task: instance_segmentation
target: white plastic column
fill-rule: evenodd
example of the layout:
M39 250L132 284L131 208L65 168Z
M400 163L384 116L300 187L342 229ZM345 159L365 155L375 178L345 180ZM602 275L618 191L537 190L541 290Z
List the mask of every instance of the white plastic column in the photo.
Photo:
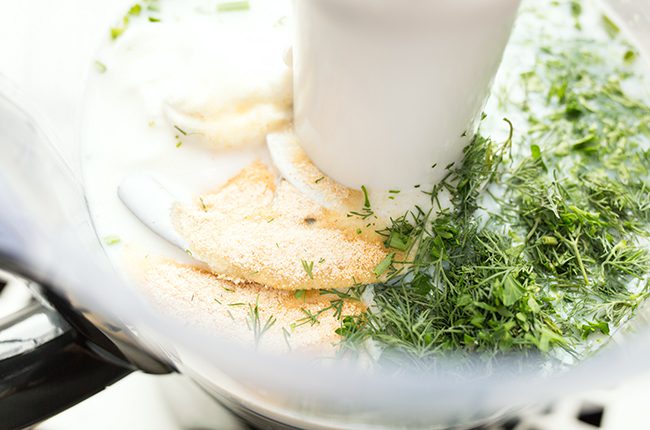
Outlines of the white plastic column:
M436 183L441 179L448 163L461 161L463 147L470 141L503 54L520 0L294 0L296 22L293 51L295 112L295 130L306 152L320 169L337 181L354 188L364 185L376 191Z

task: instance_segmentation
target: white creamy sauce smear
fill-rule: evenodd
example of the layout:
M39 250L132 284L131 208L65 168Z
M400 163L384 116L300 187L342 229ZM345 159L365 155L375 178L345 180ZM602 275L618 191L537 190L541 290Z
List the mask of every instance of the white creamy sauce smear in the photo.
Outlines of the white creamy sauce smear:
M200 101L209 96L213 105L217 105L256 80L271 79L283 63L289 43L289 29L286 23L290 10L289 0L251 0L250 10L218 13L213 2L195 0L179 2L162 2L156 15L161 22L149 22L144 10L141 16L132 19L124 34L114 41L108 40L97 54L97 60L107 67L104 73L91 73L86 92L82 134L84 178L89 206L99 237L118 236L121 241L119 245L105 246L109 255L120 267L124 245L133 246L141 253L187 260L187 255L150 231L128 210L118 197L117 190L124 179L133 174L149 174L166 188L180 201L186 201L199 194L218 187L253 160L260 159L270 164L270 159L264 145L217 151L212 148L200 145L174 128L164 115L164 107L171 100ZM243 74L249 68L259 72L254 76Z

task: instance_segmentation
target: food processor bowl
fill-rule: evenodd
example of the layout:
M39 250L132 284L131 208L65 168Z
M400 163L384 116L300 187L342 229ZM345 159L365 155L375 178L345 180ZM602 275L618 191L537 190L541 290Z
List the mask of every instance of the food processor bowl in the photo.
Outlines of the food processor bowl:
M192 327L158 313L117 274L104 253L89 216L79 176L57 153L51 137L34 118L35 109L28 107L5 80L0 81L0 268L27 279L40 305L0 321L0 339L10 339L9 332L34 315L43 314L47 323L39 332L20 334L30 342L0 342L0 429L27 427L85 398L136 369L151 373L180 372L246 421L263 428L341 429L346 428L454 428L493 419L507 410L579 390L607 385L647 369L650 336L643 310L626 329L617 332L599 354L571 367L540 372L518 368L518 357L503 358L488 369L480 367L459 371L459 361L453 356L439 359L434 370L411 367L369 369L347 361L318 361L297 355L281 357L264 353ZM611 2L614 12L631 3ZM643 19L650 25L649 16L635 14Z

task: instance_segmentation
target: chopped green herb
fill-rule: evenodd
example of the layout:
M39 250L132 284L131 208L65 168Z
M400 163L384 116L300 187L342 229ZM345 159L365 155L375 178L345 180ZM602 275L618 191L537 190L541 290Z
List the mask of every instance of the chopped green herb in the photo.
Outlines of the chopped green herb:
M123 34L130 23L132 19L136 19L142 15L143 8L141 3L137 3L130 7L123 17L120 24L110 29L110 36L112 40L115 40ZM158 0L144 0L142 3L148 6L145 8L150 11L159 11ZM161 22L158 18L152 16L148 16L148 20L151 22Z
M142 10L142 7L139 5L141 4L135 4L129 9L128 14L132 16L139 16Z
M314 182L317 184L323 180L324 179L326 178L323 176L321 176L321 177L315 180Z
M150 11L155 12L159 12L160 10L160 8L158 2L160 0L144 0L144 4L148 5L147 6L147 10Z
M363 185L362 184L361 188L364 198L364 208L370 208L370 203L367 188Z
M253 332L255 343L257 347L261 338L267 331L271 329L273 325L278 321L272 314L267 318L263 324L260 317L259 300L259 296L258 296L254 305L250 304L248 306L248 310L247 323L249 327Z
M104 245L105 244L109 246L110 246L118 244L121 242L121 238L119 236L115 235L108 235L103 238Z
M105 64L97 60L95 60L95 66L96 70L100 73L105 73L107 70L107 68Z
M223 0L217 4L217 12L221 12L242 11L250 9L250 4L248 0L234 0L226 1L228 0Z
M110 29L110 33L111 39L115 40L116 39L124 33L125 27L113 27Z
M299 300L305 300L306 296L306 290L296 290L294 294L294 297Z
M283 336L286 344L290 352L292 350L291 343L290 345L289 338L291 337L291 333L284 327L282 327Z
M392 265L395 254L394 253L390 253L375 267L374 271L375 275L379 277L380 276L388 270L388 268Z
M582 13L582 6L581 1L583 0L571 0L570 7L571 5L571 14L574 20L574 25L576 29L580 30L582 27L580 20Z
M610 37L610 38L614 38L620 33L620 29L617 24L612 21L608 16L603 14L602 17L602 21L603 27L607 33Z
M624 54L623 58L624 62L628 64L632 63L636 60L636 56L637 56L636 52L632 50L627 50Z
M374 216L374 212L371 207L368 191L366 187L362 184L361 189L363 195L364 201L362 211L352 211L348 213L348 217L356 216L364 220L372 216Z
M301 261L303 268L309 277L310 279L314 279L313 276L313 272L314 262L312 261L308 262L304 260L301 260Z

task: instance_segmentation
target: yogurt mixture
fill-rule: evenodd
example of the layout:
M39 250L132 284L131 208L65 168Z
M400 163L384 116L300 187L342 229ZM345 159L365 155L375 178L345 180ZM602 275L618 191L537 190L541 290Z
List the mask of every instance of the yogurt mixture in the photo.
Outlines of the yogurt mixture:
M187 200L224 182L255 159L270 161L263 144L263 131L256 136L247 135L247 131L233 125L221 134L244 147L216 151L208 145L196 144L194 136L184 134L175 128L174 106L184 111L221 109L235 97L254 96L286 77L289 71L283 59L289 44L287 21L289 1L252 1L250 10L218 13L211 1L164 2L156 12L141 11L141 16L131 18L125 32L114 40L109 40L97 55L99 70L90 76L86 97L86 106L82 139L84 143L84 169L88 199L100 238L118 236L122 244L135 244L146 253L153 252L180 259L187 257L144 227L119 200L116 191L124 179L134 173L150 173L172 191L179 200ZM107 251L111 257L118 259L123 250L119 247L107 246ZM155 16L160 22L149 22L146 15Z

